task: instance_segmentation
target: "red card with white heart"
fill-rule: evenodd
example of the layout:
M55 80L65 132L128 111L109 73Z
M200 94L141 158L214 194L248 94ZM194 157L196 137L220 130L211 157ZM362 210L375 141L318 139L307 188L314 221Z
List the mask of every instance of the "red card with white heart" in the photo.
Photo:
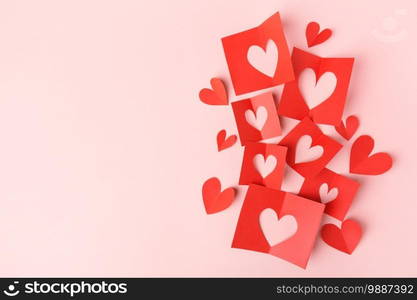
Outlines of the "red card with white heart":
M293 80L294 76L291 61L291 57L283 30L279 13L276 13L259 26L245 31L222 38L222 43L230 74L236 95L247 93L275 86Z
M276 109L273 93L269 92L248 99L237 101L232 103L232 107L236 122L241 143L243 146L249 142L257 142L266 139L278 136L281 134L281 128Z
M326 205L325 213L341 221L343 221L351 205L360 185L358 182L347 177L343 176L325 168L316 176L312 178L306 178L299 193L300 196L322 203Z
M284 174L285 160L287 149L284 147L272 144L256 143L248 143L245 148L240 177L239 184L242 185L257 184L276 189L280 189Z
M289 193L256 185L250 185L243 204L237 225L232 245L233 248L237 248L267 253L283 259L301 267L305 268L309 259L311 252L319 230L324 208L324 205Z
M313 177L319 173L338 152L343 146L336 141L323 133L322 132L319 127L308 118L305 118L296 126L280 141L279 145L287 147L287 162L290 167L306 178Z
M344 108L352 70L354 58L323 58L297 48L293 48L292 59L295 75L295 80L285 84L277 114L284 116L300 120L308 116L316 123L323 124L327 124L336 126L340 124Z

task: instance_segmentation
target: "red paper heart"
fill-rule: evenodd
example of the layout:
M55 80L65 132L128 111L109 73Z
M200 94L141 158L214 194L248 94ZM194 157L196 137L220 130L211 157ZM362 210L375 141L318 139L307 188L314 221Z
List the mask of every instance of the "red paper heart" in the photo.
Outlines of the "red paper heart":
M233 135L229 136L226 140L226 130L222 129L224 130L219 131L217 135L217 142L218 150L219 152L228 148L232 146L236 143L237 139L237 135Z
M359 126L359 120L356 116L352 115L347 118L345 123L347 124L345 125L342 120L339 125L335 126L335 130L343 137L347 140L351 140L350 139L355 133Z
M328 39L332 35L332 31L329 29L325 29L319 33L320 29L320 25L316 22L311 22L307 25L306 30L306 36L308 47L311 47L322 43Z
M356 139L352 146L351 150L350 159L350 173L369 175L376 175L383 174L391 168L392 164L392 159L390 155L386 153L380 152L369 156L374 146L374 140L370 136L364 135Z
M321 232L321 236L324 242L340 251L350 254L354 251L360 240L362 235L362 230L360 225L356 222L350 219L347 219L342 224L341 229L333 224L327 224L323 226Z
M199 96L200 100L204 103L211 105L228 105L228 97L226 88L222 80L218 78L211 78L210 82L212 89L205 88L200 91Z
M203 199L205 207L207 214L211 214L219 212L229 207L233 201L235 196L235 189L231 187L221 191L221 184L218 178L212 177L206 181L203 185L202 190Z

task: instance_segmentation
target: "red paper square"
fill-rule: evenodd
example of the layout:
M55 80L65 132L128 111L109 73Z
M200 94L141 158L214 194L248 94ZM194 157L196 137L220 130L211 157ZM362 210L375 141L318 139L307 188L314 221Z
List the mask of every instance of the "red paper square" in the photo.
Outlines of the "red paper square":
M232 245L233 248L237 248L261 252L270 254L288 261L305 269L309 258L319 229L324 208L324 205L289 193L256 185L250 185L243 204L237 225ZM279 220L288 215L293 216L297 223L297 231L289 238L275 245L269 245L260 224L259 218L263 210L268 208L273 209L277 215Z
M269 92L248 99L237 101L232 103L232 107L234 114L241 143L243 146L249 142L257 142L266 139L278 136L281 134L281 128L276 109L274 98L271 92ZM258 121L258 125L263 125L256 128L248 122L248 117L251 116ZM265 115L266 115L266 118L261 118ZM266 114L261 113L266 111Z
M324 124L328 124L336 126L340 124L345 104L354 58L323 58L294 47L292 55L292 61L295 74L295 80L291 82L286 83L284 88L278 110L278 114L284 116L300 120L308 116L316 123ZM306 102L299 87L299 82L300 74L307 68L311 68L315 74L316 85L324 73L329 72L333 73L337 79L336 86L330 96L325 99L318 105L310 108Z
M332 189L337 189L337 196L332 200L326 203L325 213L343 222L360 185L359 183L349 178L336 173L328 169L323 169L318 175L312 178L306 178L299 193L300 196L322 203L322 199L320 195L320 188L324 189L323 194L326 190L332 192ZM326 186L322 187L323 185L327 185L327 190Z
M259 26L245 31L222 38L223 46L231 78L235 91L236 95L242 94L271 87L293 80L294 76L291 62L291 58L283 30L279 13L276 13ZM264 73L260 69L253 66L248 59L248 52L251 46L262 48L256 50L267 51L267 43L270 41L275 44L275 48L278 52L277 66L273 75ZM269 53L264 52L266 56Z
M337 153L343 146L336 141L322 133L318 126L308 118L305 118L283 138L279 144L280 145L287 147L287 164L304 177L313 177L319 173ZM322 148L322 155L316 159L308 161L299 161L296 155L297 150L299 151L298 155L315 150L317 148L311 149L317 146ZM299 142L300 138L304 136L309 136L311 139L311 147L297 148L301 146Z
M256 184L276 189L280 189L284 173L285 159L287 149L284 147L272 144L256 143L248 143L245 148L239 184L243 185ZM260 174L262 169L258 169L255 162L259 162L268 168L263 169L267 172L264 174ZM271 164L275 160L276 164Z

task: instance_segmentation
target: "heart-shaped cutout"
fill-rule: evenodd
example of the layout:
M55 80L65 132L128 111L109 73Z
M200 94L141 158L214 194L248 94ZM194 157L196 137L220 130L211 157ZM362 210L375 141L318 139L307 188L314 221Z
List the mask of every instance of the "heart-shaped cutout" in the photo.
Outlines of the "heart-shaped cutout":
M271 247L281 243L290 238L297 232L298 226L297 222L294 216L290 215L284 215L279 220L275 210L269 208L265 208L261 213L259 219L261 228L264 235L266 239Z
M322 156L324 151L322 146L321 145L311 146L312 144L312 139L310 135L305 135L301 136L297 143L296 148L295 158L294 160L295 164L303 163L312 161L316 160Z
M256 169L263 178L265 178L270 174L273 172L276 167L277 163L277 158L273 155L271 155L267 156L266 161L264 155L260 154L256 154L253 159L253 163Z
M305 68L299 76L298 81L299 89L303 97L305 102L311 110L323 102L327 100L333 93L336 87L337 83L337 78L333 72L326 72L321 75L317 81L316 74L313 69L309 68Z
M352 115L347 118L345 123L347 124L345 125L342 120L341 123L337 126L335 126L335 130L343 137L347 140L351 140L349 139L354 135L357 130L359 126L359 120L356 116Z
M328 188L329 188L327 183L324 183L320 186L319 191L319 195L322 203L325 204L326 204L336 199L338 195L339 190L335 187L329 190Z
M351 173L367 175L377 175L382 174L389 170L392 166L392 160L391 156L387 153L381 152L370 155L374 147L374 141L371 137L366 135L363 135L358 138L354 142L351 149L350 160L350 171Z
M245 111L245 117L247 122L253 127L260 131L261 131L264 126L266 122L268 117L268 113L267 109L263 106L259 106L256 111L255 115L254 111L249 109Z
M306 30L306 36L308 47L311 47L322 43L331 37L333 31L327 28L320 32L320 25L316 22L311 22L307 25Z
M279 54L277 46L273 40L269 39L266 45L266 50L257 45L253 45L249 47L247 55L248 62L257 70L262 73L269 77L274 77L277 67Z
M212 78L210 81L212 89L205 88L200 91L199 96L200 100L204 103L211 105L228 105L228 97L226 88L222 80L218 78Z
M219 152L228 148L232 146L236 143L237 139L237 136L235 135L230 135L230 136L226 138L226 130L222 129L224 130L219 131L217 135L217 142L218 150Z
M362 235L362 230L360 225L353 220L349 219L343 222L341 228L339 228L333 224L327 224L322 227L321 234L322 240L332 247L346 253L350 254L354 251L360 240Z
M214 177L209 179L203 184L202 191L203 200L207 214L211 214L219 212L224 210L230 206L233 201L235 197L235 189L231 187L221 191L221 184L218 178Z

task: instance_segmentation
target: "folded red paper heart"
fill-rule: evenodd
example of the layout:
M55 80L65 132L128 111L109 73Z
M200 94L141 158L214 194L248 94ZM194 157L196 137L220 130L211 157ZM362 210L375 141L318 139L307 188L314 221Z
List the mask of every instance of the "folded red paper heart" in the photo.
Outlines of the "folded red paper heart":
M329 245L343 252L350 254L354 251L360 240L362 235L362 230L360 225L353 220L349 219L343 222L341 228L340 228L333 224L327 224L322 227L321 234L323 240Z
M306 36L308 47L311 47L320 44L324 42L331 37L332 33L331 29L327 29L327 28L320 32L320 25L316 22L311 22L307 25L306 30Z
M347 140L351 140L349 139L354 135L357 130L359 126L359 120L356 116L352 115L347 118L345 124L344 124L342 120L341 123L337 126L335 126L335 130L343 137Z
M383 174L391 168L392 164L392 159L390 155L386 153L382 152L370 155L374 147L374 141L371 136L363 135L358 138L353 144L351 149L350 162L350 172L352 173L366 175L376 175Z
M207 214L213 214L221 211L229 207L233 201L235 196L235 189L231 187L221 191L221 184L218 178L212 177L206 181L203 185L202 190L203 199L205 207Z
M237 140L237 136L235 135L230 135L230 136L226 138L226 130L222 130L218 132L217 137L217 142L218 150L219 152L233 146L236 142Z
M225 86L222 80L218 78L212 78L210 81L212 89L205 88L200 91L199 96L200 100L204 103L211 105L228 105L228 100L227 91Z

